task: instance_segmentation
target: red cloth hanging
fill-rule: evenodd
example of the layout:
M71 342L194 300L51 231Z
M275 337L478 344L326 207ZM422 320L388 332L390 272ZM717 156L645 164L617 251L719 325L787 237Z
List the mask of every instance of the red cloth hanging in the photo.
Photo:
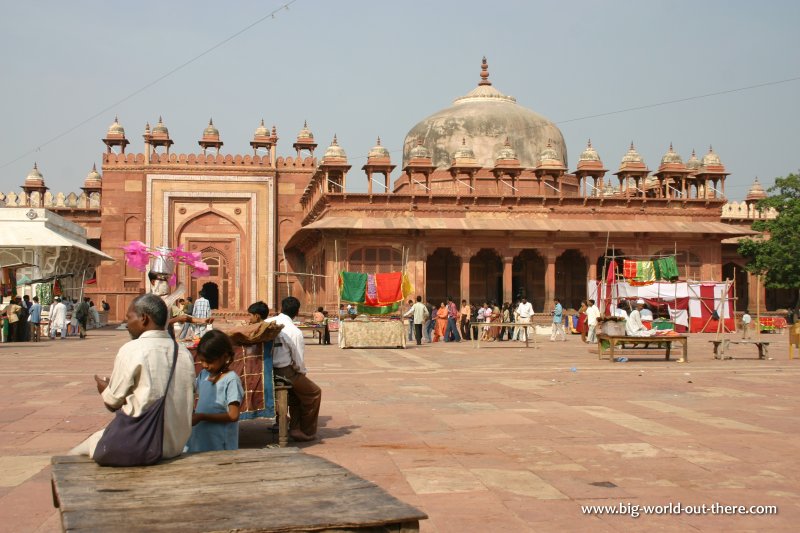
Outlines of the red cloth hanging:
M375 280L377 287L377 299L380 305L385 305L397 302L403 300L402 289L402 272L391 272L389 273L379 273L375 274Z
M635 279L637 276L637 262L630 260L623 260L623 275L626 279L631 280Z

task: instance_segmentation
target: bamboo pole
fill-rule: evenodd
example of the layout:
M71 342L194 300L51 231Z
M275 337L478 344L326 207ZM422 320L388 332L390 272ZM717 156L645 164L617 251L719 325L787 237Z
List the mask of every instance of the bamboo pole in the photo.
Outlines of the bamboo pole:
M603 251L603 268L601 274L601 283L598 289L598 294L597 301L600 307L604 311L600 314L604 314L605 306L605 293L604 293L606 281L607 267L607 263L608 257L607 255L610 237L610 230L607 234L607 238L605 247Z
M335 282L337 299L337 307L336 312L340 322L339 326L341 329L343 321L340 312L341 306L341 291L339 286L340 282L340 268L338 256L338 240L334 241L335 254L336 274L336 278Z
M757 294L756 309L756 334L759 338L761 334L760 315L760 294L761 296L760 279L761 275L757 273L756 278L756 289Z
M282 252L284 263L284 268L286 281L287 291L287 296L291 296L291 286L289 278L288 265L285 252L285 247L282 247Z

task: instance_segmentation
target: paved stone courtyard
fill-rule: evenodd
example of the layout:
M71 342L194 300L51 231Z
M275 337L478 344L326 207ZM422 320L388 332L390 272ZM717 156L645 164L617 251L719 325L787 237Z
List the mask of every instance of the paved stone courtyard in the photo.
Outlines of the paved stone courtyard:
M421 528L427 532L544 531L795 531L800 519L800 463L797 458L800 429L797 398L800 382L800 360L788 360L788 336L771 334L771 360L758 361L754 347L733 346L734 360L718 361L711 358L710 335L693 335L690 341L690 363L667 362L655 354L625 363L598 361L597 354L574 336L564 343L540 341L537 348L525 349L521 343L492 343L475 350L470 343L425 345L404 350L342 350L308 341L307 362L311 376L323 389L320 441L301 447L354 471L430 515ZM90 339L0 345L4 385L0 391L0 532L60 531L59 513L52 506L49 459L64 453L110 419L95 391L91 375L109 373L117 348L129 338L124 331L90 331ZM777 516L689 514L624 516L582 514L581 505L677 505L776 505ZM242 447L261 447L273 437L263 421L242 423Z

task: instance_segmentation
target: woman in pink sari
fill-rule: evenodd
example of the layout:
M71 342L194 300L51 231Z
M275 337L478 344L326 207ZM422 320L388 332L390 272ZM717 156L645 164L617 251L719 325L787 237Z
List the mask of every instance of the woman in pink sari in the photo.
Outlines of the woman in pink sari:
M440 338L444 336L446 330L448 319L448 311L446 306L444 302L442 302L439 307L436 313L436 324L434 332L433 342L438 342Z

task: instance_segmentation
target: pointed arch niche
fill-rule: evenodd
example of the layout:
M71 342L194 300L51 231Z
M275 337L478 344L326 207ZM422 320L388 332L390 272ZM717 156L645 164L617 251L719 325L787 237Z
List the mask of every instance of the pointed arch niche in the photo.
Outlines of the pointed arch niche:
M426 257L426 283L425 292L426 298L436 305L446 301L447 295L459 300L461 293L460 283L461 265L461 259L455 254L451 248L438 248Z
M273 177L268 175L229 174L232 168L223 174L195 175L175 173L171 174L147 174L146 179L146 218L145 243L154 246L182 244L193 251L201 251L211 247L227 260L227 273L229 285L227 302L220 296L220 310L241 310L254 301L263 300L271 307L275 306L275 276L277 240L276 192ZM180 270L180 280L189 286L191 281L185 268Z
M199 291L205 284L212 283L217 287L217 310L238 310L247 305L244 298L246 291L243 282L249 275L246 253L243 243L247 241L247 236L240 226L228 218L214 211L206 211L190 219L176 229L176 240L188 250L201 253L203 260L209 265L209 276L200 278L192 278L185 266L179 274L180 280L185 282L191 296L196 297Z

